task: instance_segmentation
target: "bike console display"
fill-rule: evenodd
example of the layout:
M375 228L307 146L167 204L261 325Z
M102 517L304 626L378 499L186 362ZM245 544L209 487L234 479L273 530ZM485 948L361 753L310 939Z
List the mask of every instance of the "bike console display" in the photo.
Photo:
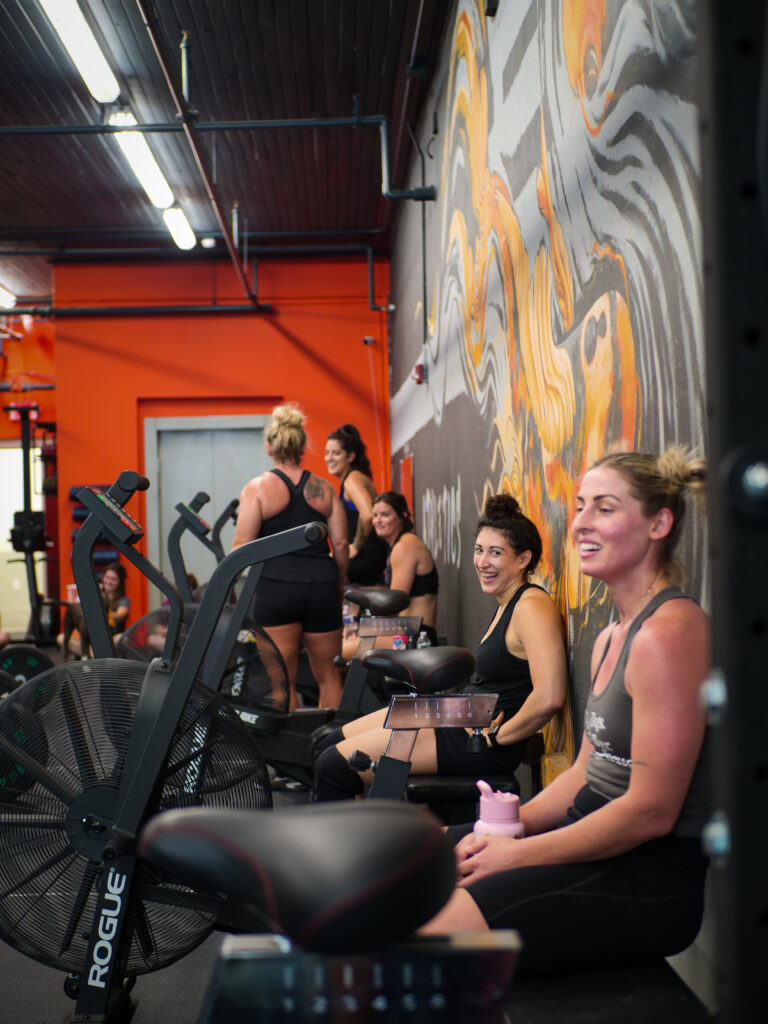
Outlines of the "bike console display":
M98 488L88 486L81 489L77 495L77 500L92 513L113 536L117 542L134 545L144 536L144 530L108 493Z
M498 695L499 694L471 694L444 696L393 696L383 728L398 730L408 730L424 728L485 728L490 726Z
M183 503L179 503L174 507L185 523L186 527L199 536L205 536L210 532L211 526L190 506Z

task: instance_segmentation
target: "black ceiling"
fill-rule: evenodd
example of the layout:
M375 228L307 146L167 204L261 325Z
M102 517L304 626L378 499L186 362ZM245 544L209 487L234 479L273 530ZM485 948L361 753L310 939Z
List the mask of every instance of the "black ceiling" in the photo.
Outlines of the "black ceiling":
M390 191L403 190L412 147L409 130L422 108L452 6L451 0L80 0L80 6L121 86L120 106L129 108L140 124L165 127L145 135L178 201L197 235L216 238L216 252L232 255L235 204L239 256L273 250L277 246L306 249L366 246L386 253L397 202L382 195L382 153L389 157ZM111 135L101 130L111 110L93 100L37 0L0 0L0 283L28 302L50 297L50 259L87 254L88 258L179 256L157 210L149 203ZM181 39L187 32L187 95L182 90ZM310 120L307 126L263 127L252 122ZM359 125L327 125L327 119L365 118ZM382 143L381 123L389 133L389 145Z

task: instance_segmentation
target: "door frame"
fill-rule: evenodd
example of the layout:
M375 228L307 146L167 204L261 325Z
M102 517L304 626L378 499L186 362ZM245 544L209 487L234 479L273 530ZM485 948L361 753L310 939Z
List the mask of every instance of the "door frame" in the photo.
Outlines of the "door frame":
M159 436L163 431L244 430L266 430L271 416L262 414L243 415L201 415L144 417L144 459L145 473L152 483L145 495L145 501L147 557L152 564L159 566L161 561L161 549L166 539L159 536L161 481L159 459ZM150 593L150 607L153 602Z

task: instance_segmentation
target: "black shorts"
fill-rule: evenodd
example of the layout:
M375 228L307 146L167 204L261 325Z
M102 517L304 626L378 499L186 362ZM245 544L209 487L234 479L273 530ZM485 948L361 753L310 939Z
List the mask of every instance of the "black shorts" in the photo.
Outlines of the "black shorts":
M489 747L478 754L469 750L469 736L463 728L444 728L435 730L438 775L466 775L480 778L484 775L512 774L521 762L526 743L525 741L496 748Z
M336 582L332 581L302 583L268 579L261 579L258 584L251 608L251 614L255 622L262 627L278 626L299 623L305 633L323 633L342 628L342 617L339 591Z

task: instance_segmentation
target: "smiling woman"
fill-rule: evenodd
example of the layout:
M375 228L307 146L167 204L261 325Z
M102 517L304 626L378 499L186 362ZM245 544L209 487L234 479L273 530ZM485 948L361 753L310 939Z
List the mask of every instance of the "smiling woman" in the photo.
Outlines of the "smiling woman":
M498 693L494 722L498 730L486 732L486 749L480 753L470 752L465 729L420 729L411 756L411 774L447 774L480 777L484 774L512 773L521 761L526 741L562 707L566 697L567 671L563 621L548 593L528 580L542 554L541 540L535 525L523 515L516 500L508 495L497 495L488 499L476 531L475 567L483 592L493 596L498 606L476 651L477 676L463 689L467 693ZM365 752L375 762L386 749L391 730L382 728L387 709L347 724L330 737L315 766L316 800L346 799L359 794L372 780L372 772L355 773L346 762L353 750ZM403 497L390 492L374 501L374 529L395 548L405 530L397 499ZM411 576L417 573L418 559L415 545Z
M705 613L675 585L680 575L673 556L688 493L703 490L704 463L675 447L661 454L621 453L606 456L586 472L579 486L571 529L584 573L607 584L619 616L598 637L592 655L592 682L581 746L575 763L520 809L526 838L462 836L456 846L459 884L452 898L423 932L438 935L490 928L517 929L523 941L522 974L629 963L680 953L695 937L701 920L706 862L700 836L710 813L705 715L699 689L709 667L709 624ZM480 530L476 564L486 587L503 587L504 550L493 544L493 530ZM554 925L565 920L575 922L578 938Z
M326 444L325 459L328 470L340 481L340 497L347 520L348 540L350 545L347 578L349 582L359 585L374 585L383 583L383 573L387 557L387 547L377 536L373 529L373 513L372 504L376 491L371 475L371 469L364 444L357 428L352 424L344 424L329 434Z

